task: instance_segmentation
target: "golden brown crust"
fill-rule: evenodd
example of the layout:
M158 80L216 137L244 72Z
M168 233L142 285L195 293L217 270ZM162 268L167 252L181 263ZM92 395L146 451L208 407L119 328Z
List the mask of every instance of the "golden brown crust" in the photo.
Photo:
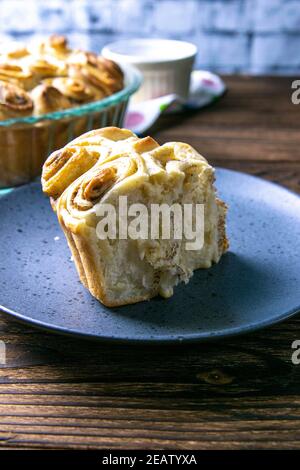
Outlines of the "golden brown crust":
M105 95L109 95L118 91L123 88L123 74L118 65L107 59L100 57L93 53L86 53L80 52L80 53L71 57L69 61L69 74L74 78L78 78L93 86L102 90Z
M23 117L32 113L33 107L33 102L28 93L21 88L15 85L11 84L7 82L0 81L0 117L4 116L12 118L15 117Z
M33 62L31 63L29 67L32 74L36 77L37 81L39 81L44 78L47 77L54 77L58 75L60 70L59 66L58 65L53 63L49 60L47 60L43 58L39 58Z
M62 59L63 60L67 59L72 50L69 48L67 39L65 36L61 35L54 34L43 40L34 44L31 49L31 51L35 56L38 55L42 56L46 55L54 57L58 59Z
M133 145L134 150L139 153L148 152L155 149L155 148L159 147L159 145L152 137L148 136L147 137L137 140Z
M24 45L20 44L13 44L12 46L8 46L8 47L6 50L7 57L10 59L19 59L29 55L29 51L28 50Z
M7 82L23 88L27 90L32 86L33 82L33 76L29 69L25 69L19 65L12 63L2 63L0 66L0 80L7 81Z
M71 103L69 99L65 96L56 88L52 86L45 84L41 84L32 90L31 96L35 104L34 110L35 114L40 115L57 111L67 109L71 107Z
M64 95L69 98L72 102L79 103L84 103L92 101L103 98L105 96L103 92L99 89L90 86L82 80L78 78L77 79L69 77L57 77L52 79L46 79L44 82L56 88Z
M218 224L219 242L218 244L219 248L219 252L220 256L224 253L229 249L229 241L226 235L226 218L227 210L228 210L227 206L223 201L218 198L216 198L216 202L220 210L219 222Z
M0 53L0 80L24 89L32 94L33 105L32 114L36 115L80 105L84 103L99 100L123 88L123 73L117 64L100 57L93 53L70 49L64 36L54 35L30 48L20 45L14 45ZM33 92L35 88L43 85L52 86L62 95L59 99L58 94L48 89L43 96L46 101L41 101L40 94ZM3 108L0 119L10 118L10 113L6 116Z
M61 195L64 190L74 181L80 176L91 168L98 161L99 155L97 152L87 152L84 148L68 146L52 153L43 166L42 179L43 188L44 192L53 198L54 200Z
M65 51L63 52L68 52L68 44L66 36L54 34L50 36L48 41L50 46L51 47L55 50L59 52Z

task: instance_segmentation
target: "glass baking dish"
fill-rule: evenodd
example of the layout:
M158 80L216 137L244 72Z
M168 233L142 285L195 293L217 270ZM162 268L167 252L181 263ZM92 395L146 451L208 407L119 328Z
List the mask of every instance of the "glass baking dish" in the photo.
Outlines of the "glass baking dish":
M70 141L83 133L93 129L108 126L122 126L128 102L131 95L137 91L141 84L142 78L140 72L132 66L124 65L123 68L125 85L122 90L104 99L76 107L39 116L34 116L0 121L0 188L16 186L30 181L41 173L42 165L49 154L53 151L64 146Z

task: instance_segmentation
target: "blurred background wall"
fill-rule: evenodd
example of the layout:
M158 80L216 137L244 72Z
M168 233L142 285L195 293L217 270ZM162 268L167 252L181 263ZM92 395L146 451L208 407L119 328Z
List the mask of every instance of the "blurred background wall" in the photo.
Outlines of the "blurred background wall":
M282 74L297 74L300 70L300 0L45 0L0 0L0 40L9 37L25 40L55 32L67 34L71 41L72 45L96 51L100 51L105 43L127 37L165 37L185 39L198 44L199 52L197 66L225 73Z

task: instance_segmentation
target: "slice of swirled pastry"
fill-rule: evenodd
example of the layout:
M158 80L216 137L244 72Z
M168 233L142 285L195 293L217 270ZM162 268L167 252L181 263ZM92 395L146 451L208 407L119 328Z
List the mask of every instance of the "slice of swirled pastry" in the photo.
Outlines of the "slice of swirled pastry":
M44 191L54 200L58 218L71 250L81 280L94 296L107 306L117 306L147 300L158 294L169 298L173 293L173 288L182 281L187 283L196 268L210 268L213 262L218 262L228 246L225 230L226 206L216 195L214 184L214 170L203 157L187 144L176 142L160 145L150 137L140 139L127 129L105 128L90 132L76 139L63 149L51 155L45 163L42 179Z

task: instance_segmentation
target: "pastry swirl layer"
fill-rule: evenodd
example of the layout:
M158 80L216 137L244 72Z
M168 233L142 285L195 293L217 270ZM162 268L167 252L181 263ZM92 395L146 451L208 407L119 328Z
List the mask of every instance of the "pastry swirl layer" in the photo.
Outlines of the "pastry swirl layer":
M225 229L226 206L216 195L214 184L214 171L205 158L189 145L181 142L171 142L161 145L150 137L140 139L129 130L110 127L86 133L49 157L44 166L42 178L43 189L50 197L69 244L81 280L94 296L107 306L117 306L148 299L158 294L169 298L173 293L173 289L180 281L187 282L195 269L210 267L213 262L217 262L228 247ZM149 209L154 204L171 206L176 203L182 208L188 205L204 205L204 227L203 244L193 251L187 251L186 238L178 239L173 235L168 239L148 237L122 238L120 232L125 220L121 218L113 239L98 238L97 229L99 218L98 209L108 204L118 212L121 196L126 196L128 205L140 204Z

